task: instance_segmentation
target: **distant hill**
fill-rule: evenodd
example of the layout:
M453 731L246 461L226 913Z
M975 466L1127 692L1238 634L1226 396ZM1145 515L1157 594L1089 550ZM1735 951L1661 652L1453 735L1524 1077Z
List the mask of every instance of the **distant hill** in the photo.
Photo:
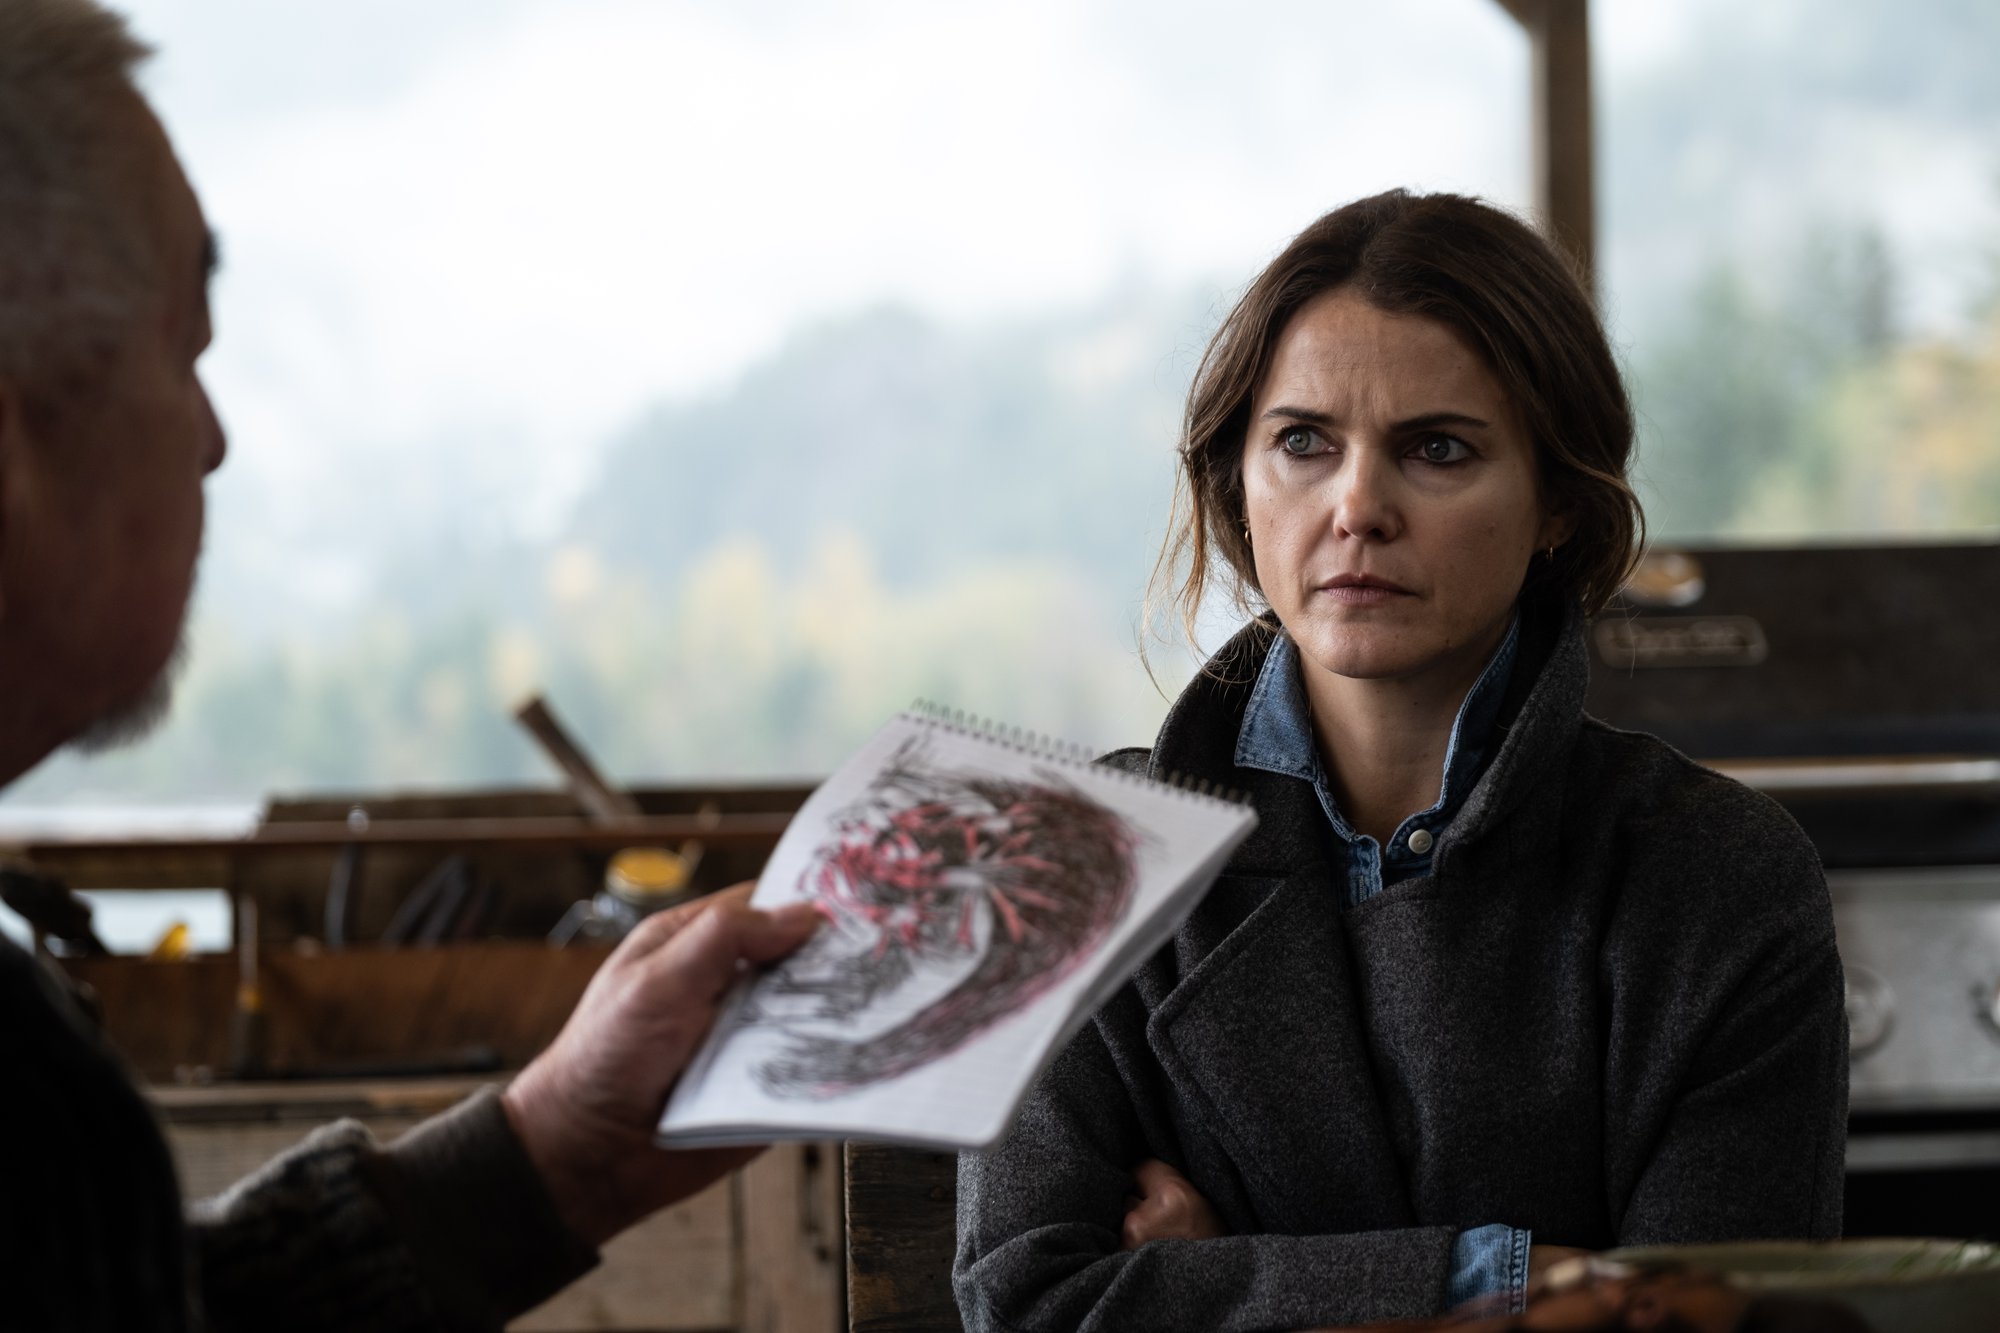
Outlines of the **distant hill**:
M1197 295L981 330L948 329L904 310L880 309L810 329L717 394L650 412L608 450L599 479L579 503L569 539L596 549L606 564L669 583L700 553L731 536L755 535L782 565L804 559L818 540L836 529L863 534L889 583L905 587L983 561L1018 555L1072 563L1108 590L1130 599L1148 571L1170 494L1178 413L1195 355L1212 319L1213 297Z

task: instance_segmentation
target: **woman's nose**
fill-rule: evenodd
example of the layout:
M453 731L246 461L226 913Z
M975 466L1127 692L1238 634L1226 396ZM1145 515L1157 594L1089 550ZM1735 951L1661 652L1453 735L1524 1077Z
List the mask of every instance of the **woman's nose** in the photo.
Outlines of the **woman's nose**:
M1373 449L1352 448L1330 482L1334 489L1331 520L1337 537L1382 541L1391 540L1402 528L1396 496L1397 471L1394 460Z

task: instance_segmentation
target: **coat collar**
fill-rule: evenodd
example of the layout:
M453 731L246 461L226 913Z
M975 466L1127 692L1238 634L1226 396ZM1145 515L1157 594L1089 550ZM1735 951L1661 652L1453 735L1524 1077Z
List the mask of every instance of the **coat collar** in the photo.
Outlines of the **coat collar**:
M1560 778L1579 730L1588 677L1584 616L1577 604L1528 600L1521 607L1519 662L1500 710L1493 759L1440 840L1433 871L1443 876L1454 849L1469 847L1505 827L1526 802L1552 816L1560 802ZM1238 856L1251 865L1289 846L1276 867L1297 860L1299 846L1295 807L1324 820L1308 782L1235 766L1235 748L1250 696L1271 648L1276 626L1267 614L1245 626L1216 653L1176 700L1161 728L1149 760L1150 775L1200 778L1250 795L1260 814L1260 826Z

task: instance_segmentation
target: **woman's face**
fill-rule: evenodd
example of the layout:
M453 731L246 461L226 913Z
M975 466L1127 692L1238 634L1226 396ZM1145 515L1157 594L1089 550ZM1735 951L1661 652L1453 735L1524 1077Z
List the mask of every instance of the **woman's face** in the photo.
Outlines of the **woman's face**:
M1308 663L1342 676L1369 679L1471 679L1501 638L1531 559L1567 536L1567 525L1543 512L1534 451L1508 395L1480 357L1450 327L1427 318L1381 312L1350 291L1336 288L1299 309L1279 338L1270 368L1254 394L1241 464L1246 511L1259 585Z

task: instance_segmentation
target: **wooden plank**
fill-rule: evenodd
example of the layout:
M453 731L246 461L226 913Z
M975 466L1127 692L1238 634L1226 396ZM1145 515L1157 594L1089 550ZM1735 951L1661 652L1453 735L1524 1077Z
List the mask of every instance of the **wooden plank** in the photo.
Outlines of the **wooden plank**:
M955 1240L956 1158L950 1153L849 1144L845 1155L849 1326L853 1333L962 1333L962 1325L949 1281Z
M553 949L539 942L495 942L400 950L364 949L316 955L268 948L261 957L261 979L265 1005L265 1070L296 1075L337 1073L340 1066L434 1061L443 1067L475 1047L488 1047L501 1067L522 1066L552 1040L609 950L600 944ZM66 959L63 966L96 993L106 1034L133 1065L154 1081L173 1082L182 1067L205 1067L218 1077L228 1072L237 969L231 957L207 956L158 964L135 958Z
M594 825L571 816L372 819L364 831L335 819L266 826L254 836L234 839L45 839L0 846L0 854L78 889L223 888L253 895L263 909L261 934L280 943L327 936L326 905L337 859L349 846L363 849L356 890L349 895L343 930L349 945L379 940L401 902L454 850L468 856L472 878L485 894L470 933L516 938L545 936L573 903L598 891L609 853L626 846L702 844L705 850L693 883L695 893L708 892L757 876L790 817L789 813L768 811L716 816L687 813Z
M665 1333L736 1329L736 1290L741 1272L735 1246L737 1226L733 1179L728 1179L623 1233L603 1247L600 1267L507 1327L524 1333L570 1333L582 1330L654 1330Z
M741 1333L837 1333L843 1326L845 1264L844 1259L840 1145L832 1143L790 1143L777 1145L747 1166L737 1177L743 1235Z
M103 852L57 850L45 859L32 859L16 845L0 848L0 856L61 880L73 889L219 889L231 883L232 854L217 850L148 853L137 856L115 849Z
M100 851L51 850L34 867L79 890L230 889L254 894L260 905L260 932L267 942L288 946L296 939L324 937L326 900L339 849L323 848L280 853L266 850L246 859L216 849L200 855L156 854L152 848L124 846ZM468 854L476 877L498 895L482 934L519 938L544 936L572 902L590 895L601 885L604 853L558 847L552 850L481 849ZM367 852L346 922L349 945L373 943L414 887L437 869L443 853L427 849L378 847ZM704 867L696 883L703 889L723 886L732 870L739 879L754 873L766 853L758 851L749 856L734 852L737 865Z
M205 956L176 962L155 963L136 958L62 959L61 966L71 977L89 987L96 998L106 1036L132 1066L150 1080L173 1082L179 1069L205 1068L220 1078L227 1067L230 1050L230 1028L236 993L235 960L225 956Z
M578 816L456 817L373 819L364 824L336 821L265 824L249 835L234 837L158 835L118 838L83 835L46 837L0 843L0 851L38 865L53 865L63 856L197 857L226 856L238 862L267 853L382 846L439 848L500 847L531 849L578 848L612 849L633 845L669 844L695 838L712 845L773 845L790 820L789 814L753 813L729 815L666 815L623 817L598 821Z
M264 823L317 822L346 819L357 806L372 819L400 819L469 816L544 816L577 814L574 796L566 790L549 788L389 791L381 790L274 796L266 804ZM628 788L644 815L695 814L709 807L722 814L751 813L786 813L797 809L816 784L804 783L734 784Z
M405 1060L444 1055L476 1046L489 1046L503 1065L522 1065L552 1040L608 951L600 946L557 950L537 943L497 943L410 950L358 950L315 956L271 954L264 985L272 1018L269 1063L276 1070L375 1059Z
M358 807L373 825L456 819L575 818L572 795L550 788L332 793L271 799L263 816L266 827L307 824L338 833L339 844L246 848L240 837L176 849L161 840L109 839L71 842L17 835L9 843L39 848L38 870L80 889L206 888L253 893L260 905L260 932L267 942L287 947L297 938L324 938L330 881L352 835L348 819ZM463 849L478 880L495 892L480 935L519 938L544 936L573 902L597 891L612 847L576 846L560 841L547 845L477 845ZM422 845L387 845L379 839L362 856L355 890L348 898L342 929L349 946L377 941L399 905L452 848ZM640 788L631 792L646 816L680 815L706 832L713 815L788 816L807 797L811 787L795 784ZM758 875L773 843L766 838L735 845L708 843L694 880L697 893L719 888Z

